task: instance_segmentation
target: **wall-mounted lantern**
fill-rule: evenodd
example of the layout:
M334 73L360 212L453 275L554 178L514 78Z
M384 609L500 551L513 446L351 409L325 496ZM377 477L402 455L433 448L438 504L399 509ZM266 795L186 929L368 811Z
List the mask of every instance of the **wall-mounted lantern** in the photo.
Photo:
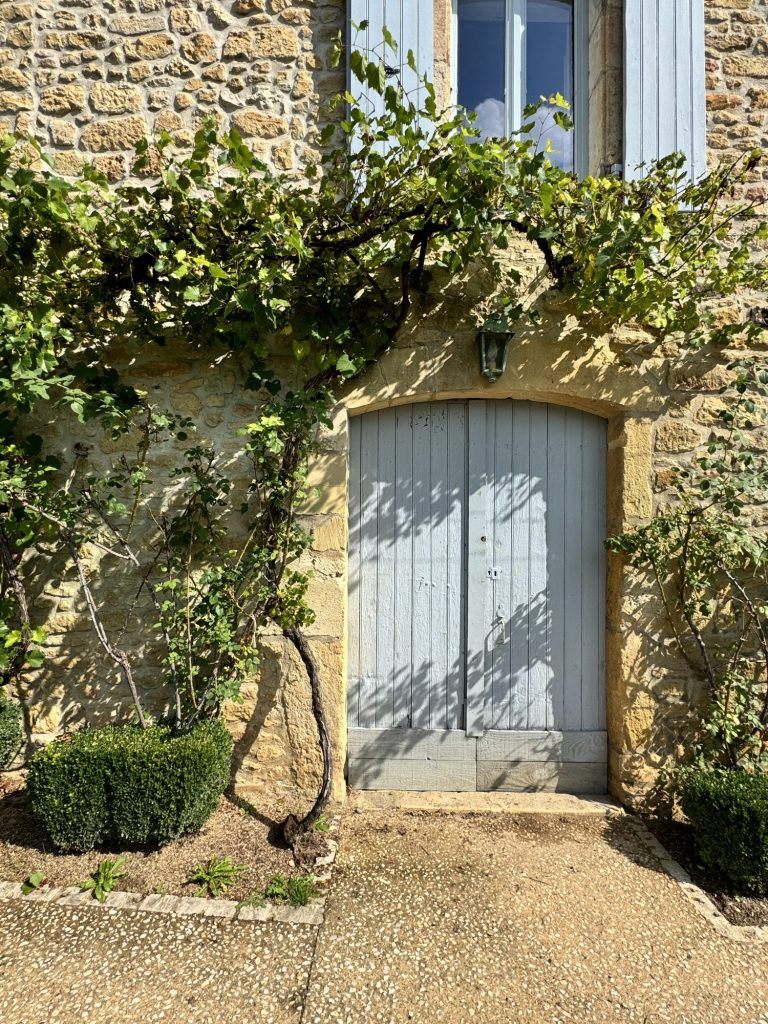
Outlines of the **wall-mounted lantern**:
M483 376L493 383L499 379L506 369L508 343L514 335L507 320L501 314L493 314L486 319L478 334L478 340L480 359L480 369Z

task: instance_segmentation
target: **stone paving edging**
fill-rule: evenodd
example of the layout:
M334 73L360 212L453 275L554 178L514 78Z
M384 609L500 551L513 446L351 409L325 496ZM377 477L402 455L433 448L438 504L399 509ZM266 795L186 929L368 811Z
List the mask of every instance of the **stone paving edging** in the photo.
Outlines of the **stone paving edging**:
M743 926L731 924L718 909L704 890L693 882L687 871L675 860L661 843L650 831L647 826L636 818L627 815L627 820L639 839L650 853L657 859L662 869L679 887L701 916L705 918L721 935L734 941L745 943L768 943L768 926Z
M229 920L265 922L272 921L300 925L317 926L323 923L326 899L324 894L302 908L271 904L264 907L241 906L230 900L155 894L148 895L121 891L108 893L103 904L96 900L90 891L83 891L78 887L45 887L24 895L22 891L22 883L0 882L0 901L7 900L102 909L120 909L180 916L202 916ZM315 880L323 891L330 881L338 845L335 840L327 839L330 851L326 856L318 858L315 863Z

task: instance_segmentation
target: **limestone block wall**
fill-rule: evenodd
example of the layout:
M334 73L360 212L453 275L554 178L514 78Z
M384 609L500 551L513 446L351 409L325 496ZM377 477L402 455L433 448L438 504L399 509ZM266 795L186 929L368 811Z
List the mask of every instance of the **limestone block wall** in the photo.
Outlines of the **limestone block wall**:
M307 157L317 136L319 98L339 91L344 73L330 68L328 58L334 35L344 27L344 0L224 0L223 4L210 0L37 0L33 3L0 3L0 129L30 131L56 153L59 171L73 174L86 159L115 181L131 171L132 150L138 140L154 132L167 131L179 147L190 146L196 125L208 115L235 126L259 156L282 170L290 170Z
M196 125L209 114L235 125L261 157L280 169L298 170L313 154L322 104L343 86L343 72L328 66L333 36L345 26L345 0L39 0L35 3L0 3L0 128L32 131L56 155L61 171L74 172L87 159L115 180L130 174L132 146L147 132L166 130L180 149L189 145ZM386 358L345 393L312 474L319 493L305 507L306 524L312 531L310 600L319 615L309 634L321 666L336 755L334 795L344 793L347 497L347 423L350 415L401 401L504 396L566 403L606 417L609 422L609 528L613 533L646 520L665 497L671 468L704 446L714 426L724 372L703 353L696 367L680 370L673 339L651 356L639 357L636 331L593 336L551 294L540 295L542 323L515 338L506 375L493 386L481 379L476 366L475 331L490 300L481 272L447 290L437 285ZM696 684L667 641L663 617L652 592L611 557L608 584L608 703L612 787L628 801L642 791L677 742ZM308 798L319 774L307 685L297 658L277 635L268 639L261 674L245 686L245 703L228 711L236 742L239 786L263 800ZM26 679L23 693L33 742L43 742L85 720L93 724L109 719L122 686L96 645L74 581L53 574L41 590L35 613L49 625L46 667ZM768 143L768 0L706 0L709 155L713 162ZM198 418L202 430L237 457L236 429L254 412L231 370L212 368L173 347L151 355L131 373L175 411ZM590 150L595 167L621 160L621 1L593 0L590 27L592 122ZM436 79L447 96L450 83L450 0L436 0ZM157 659L143 635L129 638L143 657L141 685L151 695ZM54 420L48 426L70 467L78 431ZM537 255L522 245L512 253L534 285L541 268ZM747 187L749 197L768 197L768 170L758 167ZM744 303L727 302L718 315L732 321L744 316ZM114 443L90 436L102 459L115 457ZM765 297L746 296L744 302L765 304Z

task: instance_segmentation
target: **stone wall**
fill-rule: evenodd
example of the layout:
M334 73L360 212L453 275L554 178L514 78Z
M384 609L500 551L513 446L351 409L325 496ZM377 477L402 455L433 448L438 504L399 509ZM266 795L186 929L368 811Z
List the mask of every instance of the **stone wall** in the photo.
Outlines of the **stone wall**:
M0 128L30 131L56 152L59 170L73 174L86 159L115 181L129 172L135 142L151 133L168 132L179 147L187 147L201 118L212 115L236 127L258 155L283 171L291 169L308 157L317 134L319 98L339 91L344 73L330 68L328 58L333 38L344 25L344 0L226 0L222 3L175 0L38 0L34 3L3 3L0 7Z
M236 126L259 154L280 169L298 168L313 150L320 107L343 84L343 73L327 65L331 40L344 23L344 0L224 0L217 2L47 0L0 5L0 119L3 127L33 131L53 150L66 173L88 158L115 180L131 172L131 147L146 131L167 130L182 149L202 117L211 113ZM566 403L606 417L609 422L609 529L614 532L645 521L664 497L670 469L705 444L715 421L723 372L703 354L697 368L678 370L674 341L648 358L637 356L638 335L629 330L598 337L587 334L559 300L541 296L542 324L516 336L505 378L491 386L476 371L475 330L488 299L481 273L448 291L436 287L390 354L345 395L312 474L320 493L304 510L314 538L306 563L314 572L309 597L319 614L310 638L321 664L336 753L334 794L340 799L344 791L347 492L347 415L399 402L457 397L514 397ZM696 686L665 640L664 619L651 593L611 558L608 585L608 704L612 788L627 800L641 791L675 743ZM275 635L268 643L262 673L245 688L245 703L229 711L237 746L240 786L266 801L311 794L319 769L305 678L294 654ZM710 158L713 162L768 143L768 0L707 0L707 74ZM76 586L57 578L47 582L36 608L50 626L47 668L29 678L25 693L34 741L43 741L84 719L95 722L108 718L120 685L94 643ZM235 428L253 412L229 372L216 372L171 350L151 357L135 374L179 412L196 416L218 442L235 446ZM590 30L592 121L590 152L595 168L621 160L621 8L619 0L592 0ZM436 0L436 77L445 95L450 79L450 0ZM541 268L536 254L521 246L513 254L534 285ZM758 168L746 189L749 197L766 197L766 171ZM66 464L76 435L57 423ZM728 321L742 316L744 307L724 302L719 314ZM151 692L154 668L148 647L142 684ZM115 455L107 443L100 457Z

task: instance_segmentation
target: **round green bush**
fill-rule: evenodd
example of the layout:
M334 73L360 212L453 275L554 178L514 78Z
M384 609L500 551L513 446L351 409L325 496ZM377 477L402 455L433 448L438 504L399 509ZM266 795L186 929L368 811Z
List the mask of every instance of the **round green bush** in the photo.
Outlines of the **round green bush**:
M21 724L22 718L21 708L18 702L8 697L4 691L0 689L0 770L6 769L18 752L21 745L23 736Z
M33 812L57 848L63 851L85 851L102 844L130 847L161 845L199 829L214 810L229 781L233 741L222 721L204 721L184 735L174 735L169 728L157 725L144 729L134 726L111 726L99 729L88 729L55 741L33 756L27 782Z
M753 775L740 771L709 770L688 772L682 786L681 806L693 826L695 844L702 863L715 871L739 892L768 895L768 774Z

